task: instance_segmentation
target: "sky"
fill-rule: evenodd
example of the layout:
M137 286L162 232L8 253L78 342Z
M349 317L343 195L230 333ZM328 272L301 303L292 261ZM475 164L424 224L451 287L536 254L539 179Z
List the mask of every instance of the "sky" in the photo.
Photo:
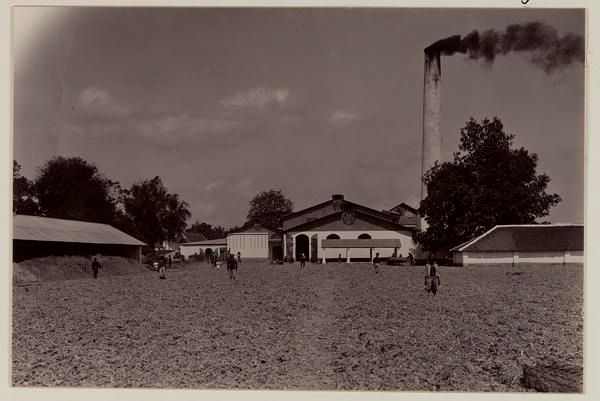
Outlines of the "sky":
M508 24L540 21L555 27L561 33L585 34L585 16L582 10L420 9L339 9L71 8L16 7L14 13L13 43L14 79L14 155L26 177L34 180L41 164L55 156L79 156L97 166L108 177L127 187L140 180L160 176L168 189L189 203L193 219L227 227L243 224L251 198L262 190L281 189L298 210L329 199L334 192L344 194L346 199L377 209L388 209L402 202L418 207L420 192L423 86L423 49L436 40L455 34L468 34L471 30L504 29ZM507 132L515 135L515 144L539 155L538 172L551 176L548 192L560 194L562 201L544 221L584 223L584 141L585 85L584 66L578 62L548 74L531 62L528 53L509 53L488 66L459 54L442 58L442 158L449 161L457 150L460 130L469 118L500 117Z

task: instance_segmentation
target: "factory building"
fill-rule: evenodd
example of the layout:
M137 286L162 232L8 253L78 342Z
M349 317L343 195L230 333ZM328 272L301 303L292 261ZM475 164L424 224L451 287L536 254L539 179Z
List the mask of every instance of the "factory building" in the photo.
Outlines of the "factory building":
M144 243L109 225L97 223L23 215L13 215L13 261L17 263L27 259L51 256L74 255L89 256L97 254L128 257L141 262L141 254Z
M512 264L510 265L541 263L546 264L584 263L584 225L539 224L539 225L500 225L496 226L477 238L451 249L454 264L464 266L494 264Z
M414 247L412 238L417 228L404 226L397 223L398 217L392 213L382 212L345 200L343 195L333 195L330 200L285 216L283 222L283 247L286 257L291 257L297 260L302 253L311 261L324 263L341 259L343 262L370 261L378 252L382 258L389 257L394 254L406 256L410 249Z

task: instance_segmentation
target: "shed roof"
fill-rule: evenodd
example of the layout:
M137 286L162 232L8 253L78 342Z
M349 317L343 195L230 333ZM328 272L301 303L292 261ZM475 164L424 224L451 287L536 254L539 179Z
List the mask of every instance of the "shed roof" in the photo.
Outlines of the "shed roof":
M496 226L477 238L462 244L450 250L456 252L470 251L468 252L474 252L512 251L535 252L577 250L583 250L584 246L584 226L575 224L568 225L550 224L541 224L537 225L500 225Z
M109 225L105 224L71 220L51 218L37 216L17 215L13 215L13 240L19 240L57 242L89 243L96 244L131 245L145 245L144 243L129 235Z

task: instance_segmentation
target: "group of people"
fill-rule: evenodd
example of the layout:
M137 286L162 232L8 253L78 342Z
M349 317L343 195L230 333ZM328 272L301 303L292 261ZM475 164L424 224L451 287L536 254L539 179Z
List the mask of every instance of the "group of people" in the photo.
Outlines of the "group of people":
M438 271L438 263L429 259L425 266L425 279L424 284L426 292L431 293L435 296L440 283L440 279ZM239 252L235 255L228 251L225 258L228 273L230 280L235 280L239 264L241 264L241 253ZM171 256L166 257L161 255L158 262L159 272L159 279L166 279L166 268L171 268L172 262ZM93 278L97 279L101 265L94 256L92 263ZM381 261L378 252L372 261L373 267L376 274L379 274L379 268ZM215 254L211 254L209 261L215 268L220 268L221 262ZM302 252L299 259L300 263L300 273L305 267L307 258ZM411 266L414 263L414 259L411 259ZM413 256L409 253L409 260Z

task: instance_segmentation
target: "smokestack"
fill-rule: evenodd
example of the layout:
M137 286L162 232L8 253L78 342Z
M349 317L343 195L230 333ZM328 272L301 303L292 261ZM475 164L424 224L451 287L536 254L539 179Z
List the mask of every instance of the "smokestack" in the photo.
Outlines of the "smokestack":
M437 49L427 48L425 52L424 79L423 114L423 131L422 154L422 177L441 157L441 149L442 139L440 126L441 124L441 70L440 53ZM421 201L427 196L425 186L422 181L421 186Z

